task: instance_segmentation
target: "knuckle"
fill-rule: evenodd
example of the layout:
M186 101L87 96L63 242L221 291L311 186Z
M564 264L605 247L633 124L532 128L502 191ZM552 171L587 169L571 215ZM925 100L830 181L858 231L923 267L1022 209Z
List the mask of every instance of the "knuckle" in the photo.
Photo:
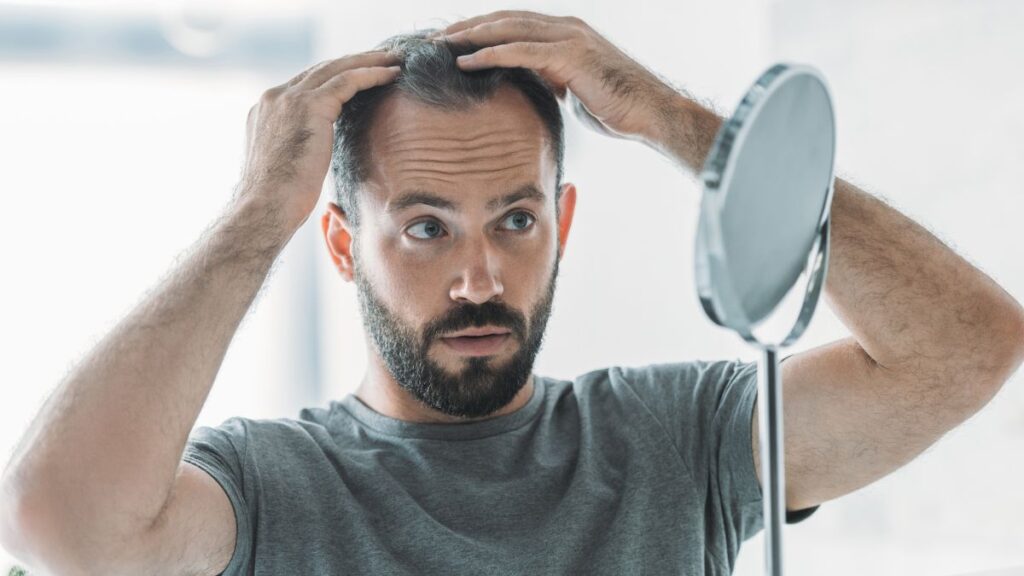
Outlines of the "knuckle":
M579 27L584 28L588 26L584 20L578 17L570 15L565 17L565 21L571 25Z
M570 26L569 29L570 31L568 35L569 37L578 41L587 41L590 35L588 29L582 27L574 26Z
M265 90L260 97L259 103L269 104L273 102L281 93L283 89L279 86L275 86Z
M530 32L537 30L539 27L537 21L528 18L519 17L515 18L509 18L510 22L517 27L525 31Z
M304 103L307 98L307 92L303 90L293 89L283 92L279 98L280 102L287 107L292 107Z
M333 78L331 80L332 85L339 87L343 87L351 83L355 78L359 76L360 70L358 69L349 69L351 70L346 70L338 74Z

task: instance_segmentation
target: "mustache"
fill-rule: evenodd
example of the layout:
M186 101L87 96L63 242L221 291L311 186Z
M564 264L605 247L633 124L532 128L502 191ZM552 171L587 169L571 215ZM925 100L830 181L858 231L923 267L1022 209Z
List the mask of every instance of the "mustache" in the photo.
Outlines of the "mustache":
M480 305L468 304L463 304L453 308L441 318L431 323L425 328L423 336L426 344L430 343L442 334L459 331L464 329L487 326L494 326L508 329L516 338L521 340L526 328L526 323L524 315L500 302L489 301Z

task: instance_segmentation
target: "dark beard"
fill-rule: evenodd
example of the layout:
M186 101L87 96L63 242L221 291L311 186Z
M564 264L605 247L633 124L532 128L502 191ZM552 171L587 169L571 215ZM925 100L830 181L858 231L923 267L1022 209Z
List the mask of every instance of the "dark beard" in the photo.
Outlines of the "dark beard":
M360 272L354 271L364 325L375 347L396 382L424 405L448 415L464 418L478 418L488 416L510 403L529 379L536 355L541 347L555 291L559 263L557 255L546 291L532 309L528 326L521 313L493 299L481 305L459 304L441 318L426 325L421 337L402 323L392 311L380 301L372 287ZM454 377L427 356L431 343L440 343L439 335L485 325L508 328L519 345L512 357L499 365L493 365L497 360L484 356L472 356L461 359L465 367Z

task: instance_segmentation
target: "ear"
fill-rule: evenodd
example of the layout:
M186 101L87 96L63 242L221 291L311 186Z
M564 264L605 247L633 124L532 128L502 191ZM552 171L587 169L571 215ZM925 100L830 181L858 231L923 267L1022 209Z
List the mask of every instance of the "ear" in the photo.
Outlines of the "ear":
M345 213L338 205L332 202L328 202L326 211L323 215L321 221L324 236L329 254L335 266L346 281L353 282L353 260L351 251L352 241L349 224Z
M559 205L560 215L558 225L558 257L561 261L573 219L575 205L576 203L576 189L574 184L570 182L562 183L561 190L561 196L559 200Z

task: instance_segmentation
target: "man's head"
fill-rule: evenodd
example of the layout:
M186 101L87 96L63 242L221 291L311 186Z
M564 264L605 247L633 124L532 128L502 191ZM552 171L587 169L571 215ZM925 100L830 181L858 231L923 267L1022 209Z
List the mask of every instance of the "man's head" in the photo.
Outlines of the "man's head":
M571 223L575 200L575 186L561 183L563 139L561 112L551 88L531 70L498 68L473 72L461 72L453 59L472 48L422 39L423 33L390 38L382 45L403 55L402 72L394 83L362 91L345 104L335 127L335 148L331 166L338 194L321 221L331 255L342 276L357 283L364 324L375 349L395 382L425 405L451 416L484 417L508 404L529 378L551 308L558 266ZM464 329L485 326L512 331L500 348L489 356L465 356L447 344L442 337Z
M564 135L563 121L559 105L549 85L532 70L521 68L494 68L467 73L460 70L455 62L456 56L476 52L476 46L423 39L432 30L426 30L415 33L393 36L376 46L402 56L401 72L395 82L361 91L344 104L342 114L336 122L331 171L335 186L335 202L345 213L351 226L358 231L361 213L358 209L362 185L369 178L371 169L369 133L380 107L391 95L398 94L443 111L460 111L490 99L501 89L513 89L526 99L548 133L548 144L556 170L554 188L558 196L563 175Z

